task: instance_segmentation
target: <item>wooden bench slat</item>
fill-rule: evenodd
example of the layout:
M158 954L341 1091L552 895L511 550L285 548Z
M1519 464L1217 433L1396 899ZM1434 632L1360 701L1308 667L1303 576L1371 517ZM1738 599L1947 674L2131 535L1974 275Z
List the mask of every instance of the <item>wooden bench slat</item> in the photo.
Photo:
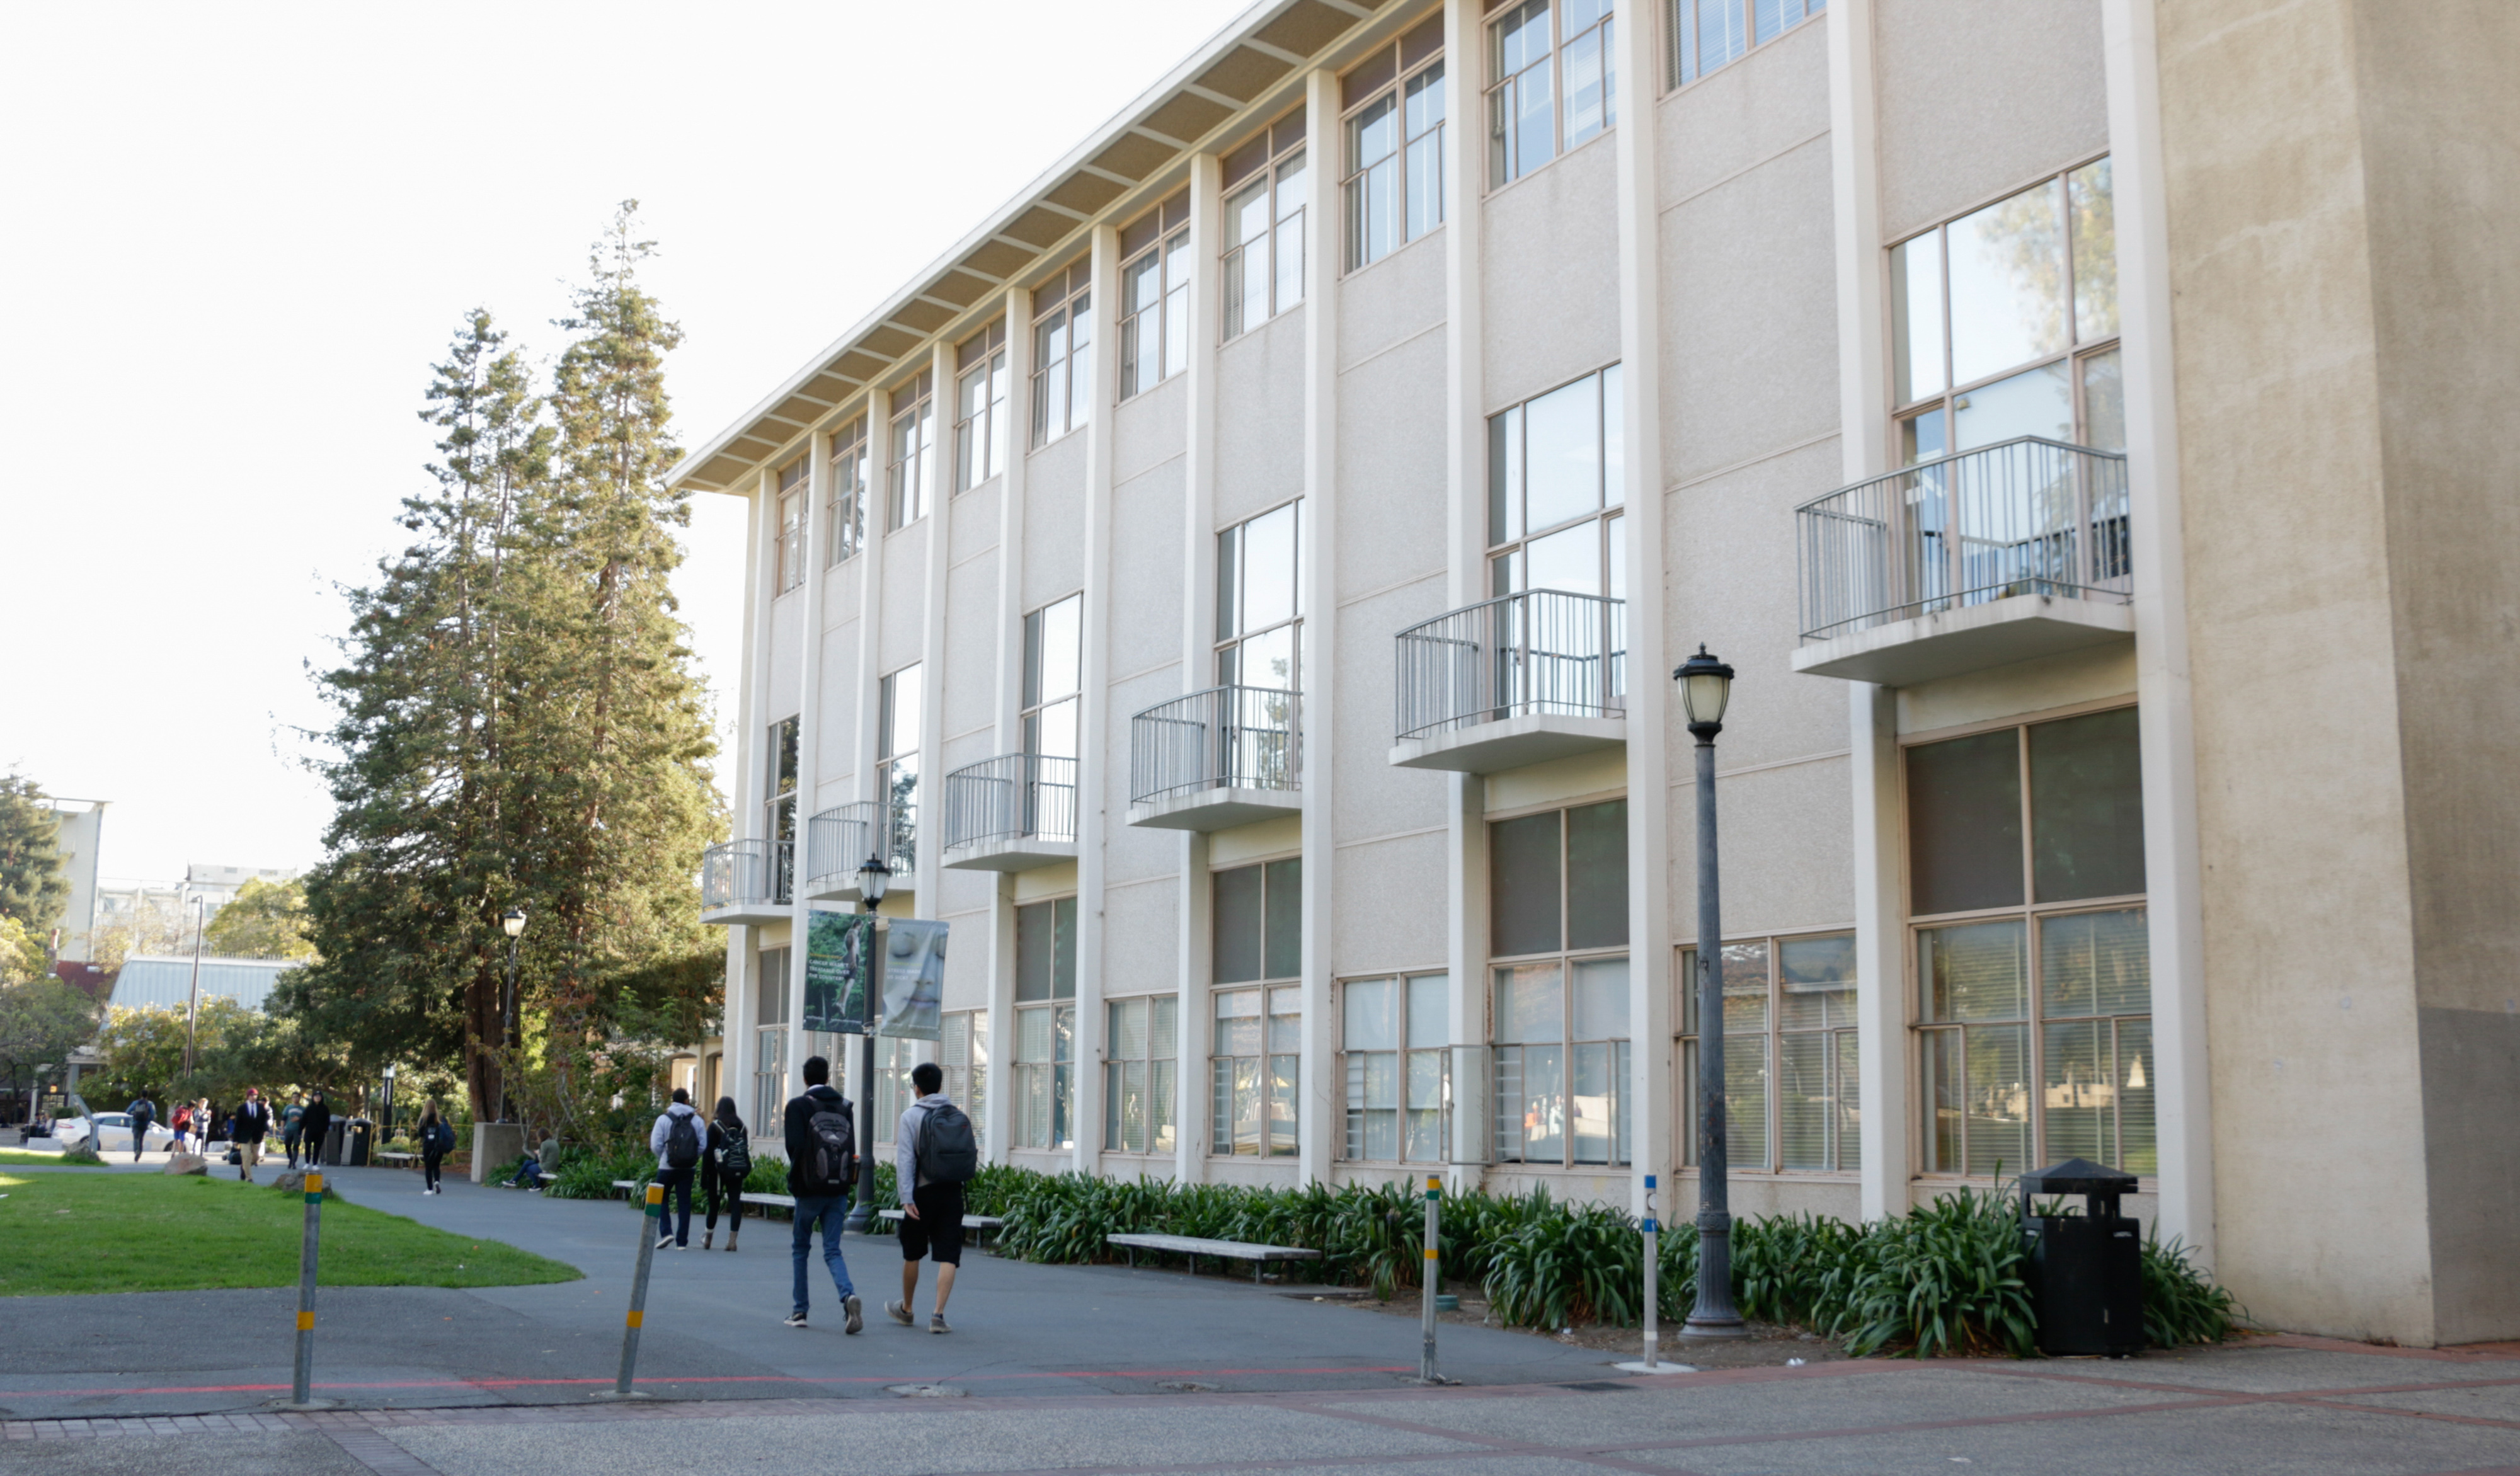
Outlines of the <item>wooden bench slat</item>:
M1204 1255L1226 1259L1267 1260L1321 1260L1323 1252L1317 1250L1166 1234L1116 1233L1105 1236L1109 1244L1191 1255Z

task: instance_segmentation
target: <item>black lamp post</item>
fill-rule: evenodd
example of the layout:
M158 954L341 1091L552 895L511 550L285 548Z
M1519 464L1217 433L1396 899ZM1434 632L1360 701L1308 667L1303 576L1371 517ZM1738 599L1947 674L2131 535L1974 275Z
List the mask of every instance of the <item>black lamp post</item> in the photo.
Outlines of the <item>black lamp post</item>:
M512 908L503 917L502 927L510 941L505 997L502 1014L502 1045L514 1055L518 1008L517 974L519 943L528 917L521 908ZM500 1116L502 1121L513 1121L513 1096L509 1086L510 1070L504 1064L501 1071L501 1092Z
M1714 737L1720 732L1734 670L1701 648L1675 671L1690 732L1696 738L1698 917L1695 982L1698 1023L1699 1249L1695 1303L1681 1331L1684 1338L1741 1338L1748 1334L1731 1295L1727 1121Z
M885 947L880 921L871 924L866 942L867 962L863 983L858 1080L861 1086L861 1098L856 1104L856 1123L859 1141L858 1181L853 1204L845 1223L847 1230L864 1233L874 1220L874 1115L875 1029L878 1016ZM879 854L872 854L858 871L862 911L875 916L887 891L891 871Z

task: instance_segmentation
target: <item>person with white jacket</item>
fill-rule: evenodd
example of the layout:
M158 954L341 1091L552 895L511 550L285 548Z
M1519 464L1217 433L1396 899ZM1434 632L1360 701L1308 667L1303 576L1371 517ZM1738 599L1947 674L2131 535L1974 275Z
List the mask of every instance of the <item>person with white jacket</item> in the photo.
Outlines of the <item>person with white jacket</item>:
M688 1249L694 1177L703 1154L705 1127L691 1103L688 1089L675 1088L669 1105L652 1127L650 1145L659 1160L656 1181L663 1188L667 1205L660 1208L658 1248ZM664 1229L663 1212L678 1202L680 1215L671 1231Z

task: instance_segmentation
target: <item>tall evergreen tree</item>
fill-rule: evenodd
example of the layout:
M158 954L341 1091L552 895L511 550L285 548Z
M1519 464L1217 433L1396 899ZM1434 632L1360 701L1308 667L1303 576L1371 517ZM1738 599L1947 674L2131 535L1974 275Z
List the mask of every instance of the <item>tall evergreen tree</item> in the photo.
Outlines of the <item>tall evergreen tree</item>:
M58 817L43 801L45 796L34 781L19 774L0 775L0 915L16 918L32 936L46 937L59 919L68 902L69 884L58 845Z

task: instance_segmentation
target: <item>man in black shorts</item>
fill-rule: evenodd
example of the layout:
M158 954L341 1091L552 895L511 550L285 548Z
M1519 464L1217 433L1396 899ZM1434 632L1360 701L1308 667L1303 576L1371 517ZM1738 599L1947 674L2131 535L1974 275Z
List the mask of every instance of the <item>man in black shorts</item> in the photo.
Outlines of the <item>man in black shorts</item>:
M951 1331L943 1314L954 1284L963 1247L964 1185L975 1166L968 1161L971 1134L968 1119L941 1092L943 1073L939 1066L929 1061L913 1067L912 1081L919 1097L902 1114L895 1134L897 1185L910 1185L899 1232L904 1259L902 1299L887 1306L887 1314L902 1325L915 1325L914 1309L922 1258L932 1257L938 1267L935 1302L927 1330L938 1335ZM939 1139L922 1154L923 1138ZM935 1115L937 1132L929 1134L931 1114Z

